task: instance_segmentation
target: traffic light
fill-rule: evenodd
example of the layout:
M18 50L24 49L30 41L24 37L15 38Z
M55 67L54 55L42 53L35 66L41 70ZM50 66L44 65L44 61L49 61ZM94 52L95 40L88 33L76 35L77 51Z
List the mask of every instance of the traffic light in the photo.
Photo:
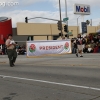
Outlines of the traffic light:
M28 23L28 17L25 17L25 22Z
M90 21L88 20L86 20L86 24L89 25L90 23Z
M68 32L68 25L65 25L64 27L64 31L67 32Z
M62 29L62 25L61 21L58 21L57 25L58 23L58 30L61 30Z
M63 36L63 34L59 33L59 36Z
M66 34L65 37L68 37L68 34Z

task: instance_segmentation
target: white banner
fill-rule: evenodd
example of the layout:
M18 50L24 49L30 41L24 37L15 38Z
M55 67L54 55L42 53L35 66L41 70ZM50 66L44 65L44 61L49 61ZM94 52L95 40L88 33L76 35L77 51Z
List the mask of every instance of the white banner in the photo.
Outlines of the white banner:
M72 49L71 51L71 40L69 39L67 40L54 40L50 41L52 40L48 41L27 41L27 56L29 57L32 56L30 57L34 56L38 56L50 54L58 54L71 53Z

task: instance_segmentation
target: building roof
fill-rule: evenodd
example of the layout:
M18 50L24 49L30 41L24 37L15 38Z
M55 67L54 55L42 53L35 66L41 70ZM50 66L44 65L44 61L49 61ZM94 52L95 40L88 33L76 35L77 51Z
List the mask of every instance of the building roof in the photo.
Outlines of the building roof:
M0 22L2 22L8 20L8 17L0 17Z

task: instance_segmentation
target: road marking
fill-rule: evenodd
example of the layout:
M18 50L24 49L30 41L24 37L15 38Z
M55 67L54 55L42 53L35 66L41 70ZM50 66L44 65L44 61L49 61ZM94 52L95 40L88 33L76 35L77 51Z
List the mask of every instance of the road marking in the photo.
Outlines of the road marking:
M7 63L5 62L0 62L1 63Z
M100 88L97 88L85 86L76 85L63 83L52 82L48 81L40 80L25 78L17 77L10 76L0 75L0 77L5 78L17 79L22 80L32 81L37 82L50 84L57 85L65 86L70 87L80 88L84 89L88 89L93 90L100 91Z

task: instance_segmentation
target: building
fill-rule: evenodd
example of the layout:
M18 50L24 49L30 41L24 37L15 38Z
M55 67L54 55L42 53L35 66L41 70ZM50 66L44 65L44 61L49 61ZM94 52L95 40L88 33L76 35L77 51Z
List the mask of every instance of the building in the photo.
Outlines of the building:
M33 38L33 40L56 40L59 36L60 31L58 29L57 24L43 23L17 23L17 35L20 36L26 36L26 35L34 37ZM77 35L79 32L79 27L75 26L68 26L69 32L72 32L72 35L68 38L72 38L77 37ZM98 26L88 26L87 29L87 34L91 33L95 33L98 29ZM65 36L66 33L64 31L64 25L66 24L61 25L63 26L63 33Z
M0 48L2 48L2 47L5 43L6 38L7 40L8 34L12 34L12 23L11 18L5 17L0 17Z

